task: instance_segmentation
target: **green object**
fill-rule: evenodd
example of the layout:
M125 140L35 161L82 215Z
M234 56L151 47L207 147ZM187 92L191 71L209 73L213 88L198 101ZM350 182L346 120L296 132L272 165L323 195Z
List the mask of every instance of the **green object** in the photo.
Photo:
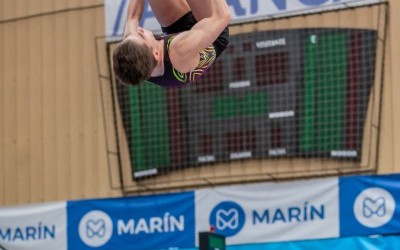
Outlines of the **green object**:
M310 36L307 42L306 53L306 60L304 76L305 81L304 86L304 98L303 113L301 117L300 149L304 151L309 151L313 150L314 134L314 127L315 101L314 103L315 95L316 78L317 56L317 45L315 40L313 40L317 38L314 36Z
M144 168L145 163L143 151L144 151L144 148L142 140L142 132L140 115L139 96L139 92L138 87L129 87L128 91L129 91L130 118L131 122L130 121L131 127L131 136L130 141L131 161L133 166L136 166L136 168Z
M226 249L225 236L214 233L208 232L200 232L199 235L199 250L224 250Z
M214 234L210 234L209 237L209 249L218 249L220 250L225 249L225 238L218 236L217 236Z
M268 113L268 108L267 97L266 93L252 93L254 94L249 94L245 96L242 100L242 106L241 110L244 115L249 116L264 115Z
M344 136L343 138L344 128L346 103L347 63L347 58L348 34L328 34L317 36L313 35L309 37L306 49L306 60L304 76L305 81L303 114L301 120L300 148L303 152L314 151L326 151L339 149L343 147Z
M236 97L233 97L230 96L226 97L218 97L213 100L213 114L214 118L220 119L224 119L234 117L238 115L239 113L239 108L238 103Z
M234 118L240 115L248 116L263 115L268 113L267 93L252 93L246 95L242 97L231 96L217 97L213 100L213 117L216 119L221 119Z
M170 162L169 133L168 120L167 99L165 90L158 86L148 83L133 87L130 87L129 93L132 130L131 139L131 147L133 167L135 172L140 171L168 166Z

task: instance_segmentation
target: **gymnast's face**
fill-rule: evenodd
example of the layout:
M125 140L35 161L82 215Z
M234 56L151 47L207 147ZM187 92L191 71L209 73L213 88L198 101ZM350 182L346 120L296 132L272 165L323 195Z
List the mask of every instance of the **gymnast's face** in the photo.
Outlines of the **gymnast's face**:
M139 27L138 27L136 33L132 33L128 36L125 38L139 44L143 44L152 49L154 49L156 46L156 40L152 32L146 29Z

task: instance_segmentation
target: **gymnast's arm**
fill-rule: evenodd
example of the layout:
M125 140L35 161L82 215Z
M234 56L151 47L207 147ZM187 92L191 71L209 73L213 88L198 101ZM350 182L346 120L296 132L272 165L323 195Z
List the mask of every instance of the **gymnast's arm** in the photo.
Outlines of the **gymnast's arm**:
M124 38L125 38L131 34L133 34L137 33L137 29L138 27L144 10L145 0L130 0L129 7L128 5L127 17L124 34Z
M211 15L198 21L192 28L191 30L183 32L177 35L171 43L169 51L169 55L172 63L177 70L183 73L186 73L196 68L200 58L199 52L205 48L209 47L218 37L224 29L228 26L231 16L226 0L211 0Z

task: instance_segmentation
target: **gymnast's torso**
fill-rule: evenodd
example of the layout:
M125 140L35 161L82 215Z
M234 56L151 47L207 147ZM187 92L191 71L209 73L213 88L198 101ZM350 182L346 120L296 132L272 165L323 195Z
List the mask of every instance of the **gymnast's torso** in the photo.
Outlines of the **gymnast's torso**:
M148 81L163 87L179 87L194 82L203 76L206 72L216 60L217 54L214 44L208 47L199 52L200 57L199 62L196 68L191 71L186 73L182 73L175 69L171 62L169 54L169 48L171 43L176 35L167 35L161 38L164 40L164 61L163 59L164 67L164 74L160 76L150 78Z

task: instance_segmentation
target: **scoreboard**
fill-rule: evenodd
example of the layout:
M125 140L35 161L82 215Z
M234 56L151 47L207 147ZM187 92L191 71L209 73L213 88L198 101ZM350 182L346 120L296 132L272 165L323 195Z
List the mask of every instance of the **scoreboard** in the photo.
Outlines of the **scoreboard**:
M377 33L373 30L349 29L292 29L288 30L260 31L232 36L229 46L203 79L189 86L176 89L165 89L150 83L145 83L135 87L125 87L118 84L118 97L130 151L133 173L136 178L171 170L203 164L209 164L240 159L282 157L329 157L355 161L360 161L363 131L371 87L374 81Z

